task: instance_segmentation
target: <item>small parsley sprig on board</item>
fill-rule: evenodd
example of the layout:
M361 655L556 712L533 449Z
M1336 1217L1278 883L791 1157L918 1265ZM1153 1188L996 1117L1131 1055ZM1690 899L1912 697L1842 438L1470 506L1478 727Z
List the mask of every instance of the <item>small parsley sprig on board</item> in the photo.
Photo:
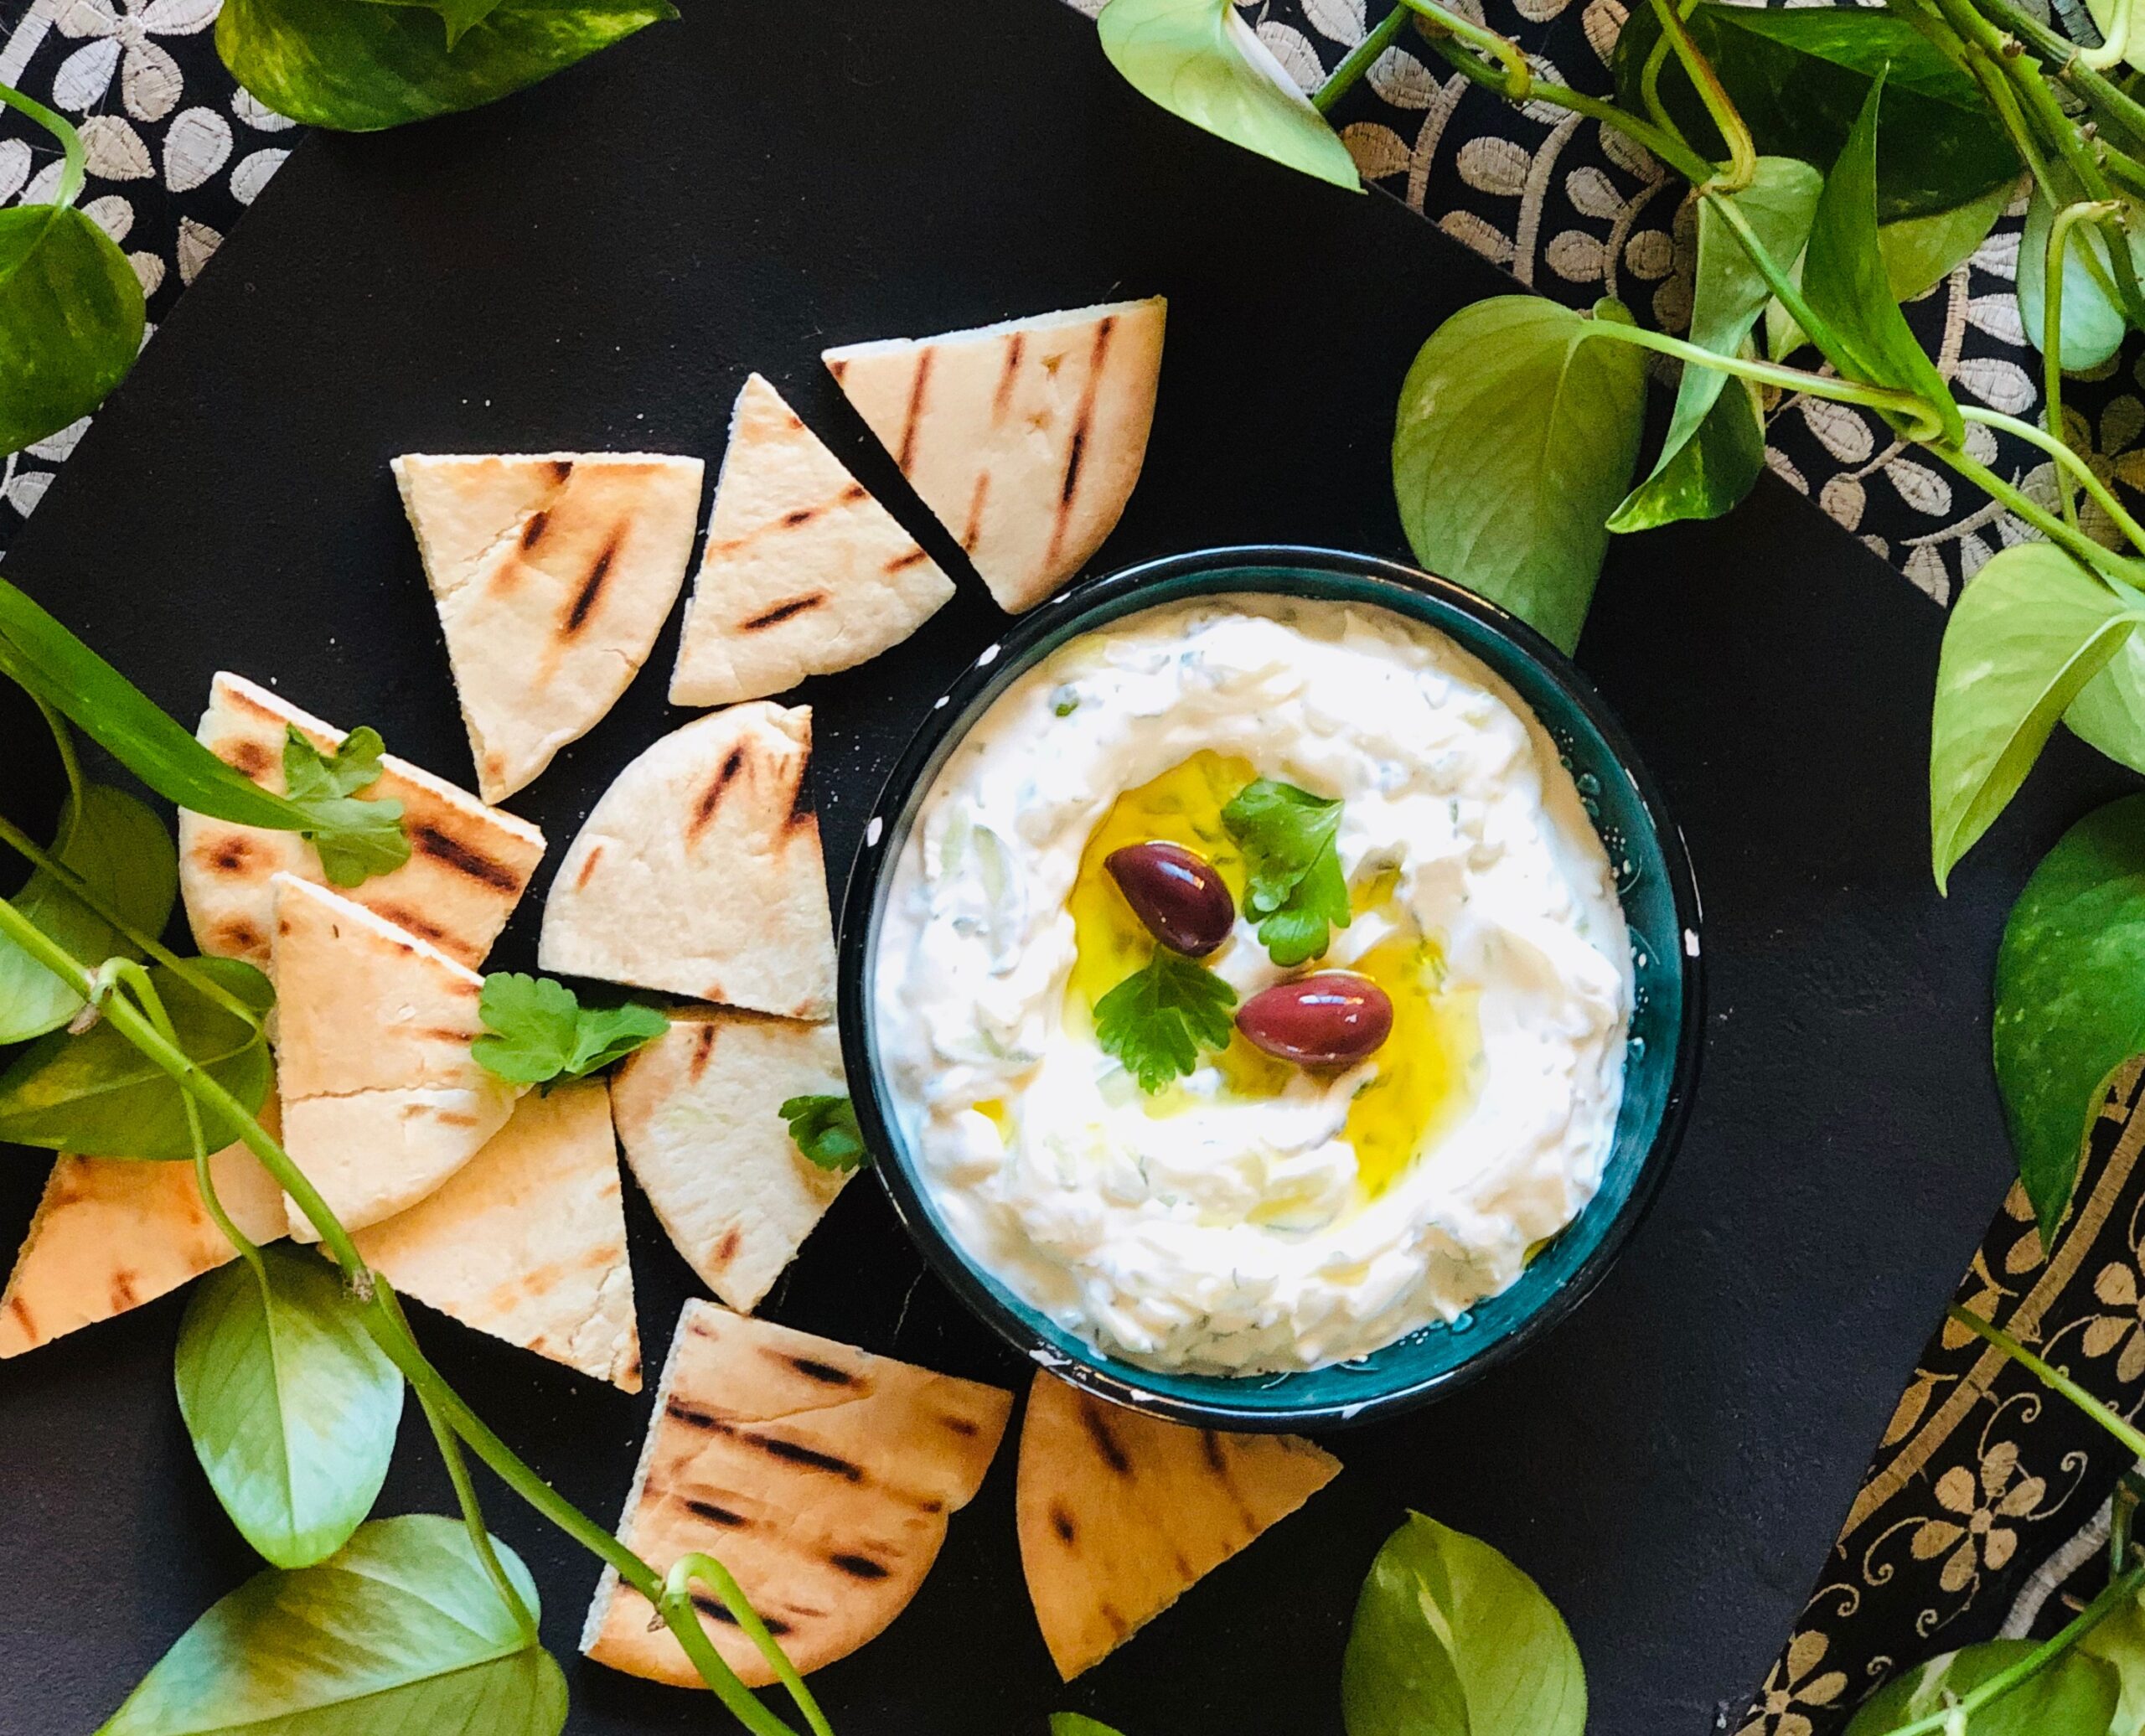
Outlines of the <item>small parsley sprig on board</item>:
M1197 1067L1201 1049L1220 1050L1229 1043L1237 994L1228 983L1197 962L1158 946L1146 966L1105 994L1094 1006L1095 1035L1101 1048L1127 1067L1142 1092L1152 1094Z
M1243 903L1273 963L1287 969L1323 956L1330 945L1331 928L1348 927L1351 918L1348 892L1335 843L1341 815L1341 802L1319 798L1294 786L1262 778L1246 786L1222 811L1223 824L1245 855L1248 873Z
M664 1033L669 1022L659 1010L632 1001L611 1008L583 1008L572 989L552 979L515 973L494 973L484 979L478 1010L487 1030L471 1044L473 1057L483 1067L505 1080L541 1086L583 1077L615 1062Z

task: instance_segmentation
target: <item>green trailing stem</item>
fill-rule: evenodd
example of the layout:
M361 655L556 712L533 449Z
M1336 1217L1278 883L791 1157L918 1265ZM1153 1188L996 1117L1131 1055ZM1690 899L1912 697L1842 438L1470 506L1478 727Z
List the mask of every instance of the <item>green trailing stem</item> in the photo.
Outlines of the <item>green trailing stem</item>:
M2101 204L2080 203L2066 205L2056 213L2050 225L2044 281L2051 288L2044 296L2043 353L2045 429L2052 440L2067 449L2062 422L2061 322L2065 261L2070 231L2076 223L2117 212L2120 208ZM2074 531L2079 527L2072 487L2058 467L2057 483L2064 520Z
M192 1102L229 1118L248 1148L305 1214L366 1311L369 1332L420 1398L516 1494L659 1608L664 1583L647 1563L553 1490L467 1406L424 1356L391 1300L382 1302L382 1289L344 1227L290 1156L238 1100L160 1032L150 1017L44 934L6 900L0 900L0 934L5 934L86 1000L101 995L103 1015L124 1038L174 1082ZM794 1729L755 1699L709 1645L696 1618L665 1619L716 1696L754 1736L798 1736Z
M1713 69L1692 39L1675 0L1652 0L1653 9L1662 25L1662 40L1670 44L1729 152L1726 169L1708 176L1697 186L1700 193L1732 194L1750 186L1755 175L1758 155L1751 133Z
M1322 114L1327 113L1346 92L1354 86L1393 43L1411 15L1408 6L1396 3L1392 11L1362 39L1341 60L1311 97L1312 105Z
M717 1559L695 1551L681 1557L670 1568L664 1587L664 1604L675 1606L679 1614L698 1626L692 1609L692 1585L696 1580L712 1588L740 1629L756 1647L791 1697L815 1736L833 1736L832 1731L814 1697L732 1575Z

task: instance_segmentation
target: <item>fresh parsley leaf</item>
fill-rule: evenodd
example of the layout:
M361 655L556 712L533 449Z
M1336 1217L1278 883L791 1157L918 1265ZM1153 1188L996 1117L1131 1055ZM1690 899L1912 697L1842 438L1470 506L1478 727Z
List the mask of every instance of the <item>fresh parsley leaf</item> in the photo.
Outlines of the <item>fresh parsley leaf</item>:
M669 1019L657 1009L631 1001L612 1008L584 1008L571 989L556 980L514 973L494 973L485 978L478 1010L487 1031L471 1045L474 1059L497 1076L517 1082L545 1085L558 1080L581 1078L609 1065L666 1032Z
M337 886L354 887L373 876L390 872L409 859L411 847L401 828L404 805L397 799L356 800L356 793L380 779L384 745L378 731L365 726L351 731L332 755L324 754L294 726L287 727L282 761L288 798L312 823L302 833L313 843L328 880Z
M1255 920L1259 939L1276 964L1290 968L1324 955L1330 943L1329 927L1346 927L1351 919L1347 889L1335 845L1343 805L1272 779L1260 778L1248 785L1222 810L1223 825L1244 853L1248 872L1244 902L1247 913Z
M1200 1049L1224 1049L1230 1039L1236 993L1228 982L1195 961L1158 947L1146 966L1105 994L1094 1005L1094 1026L1098 1046L1125 1067L1144 1093L1153 1093L1198 1067Z
M845 1094L812 1094L788 1098L779 1106L779 1113L788 1124L790 1136L804 1155L823 1169L855 1170L866 1159L866 1148L851 1101Z

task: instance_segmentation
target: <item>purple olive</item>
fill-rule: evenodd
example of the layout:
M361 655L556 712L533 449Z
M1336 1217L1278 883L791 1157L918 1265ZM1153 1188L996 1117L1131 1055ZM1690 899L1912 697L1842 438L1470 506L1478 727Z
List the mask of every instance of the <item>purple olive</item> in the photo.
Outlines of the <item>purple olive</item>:
M1137 917L1162 945L1181 954L1199 958L1214 951L1228 938L1234 924L1235 909L1232 896L1215 867L1195 854L1168 841L1152 841L1119 848L1109 855L1104 865Z
M1367 1058L1388 1039L1394 1011L1388 995L1369 979L1350 972L1326 971L1270 987L1248 1000L1236 1014L1236 1026L1253 1046L1278 1058L1306 1067L1351 1065Z

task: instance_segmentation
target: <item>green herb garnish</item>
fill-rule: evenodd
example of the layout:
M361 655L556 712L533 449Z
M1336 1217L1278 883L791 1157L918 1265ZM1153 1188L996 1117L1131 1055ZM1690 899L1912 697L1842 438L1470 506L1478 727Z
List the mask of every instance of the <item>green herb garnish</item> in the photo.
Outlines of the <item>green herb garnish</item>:
M824 1169L846 1171L856 1170L865 1160L866 1150L850 1098L840 1094L811 1094L792 1098L781 1103L778 1112L788 1124L792 1140L808 1160Z
M302 833L313 843L328 880L346 888L401 866L410 856L411 846L401 827L404 804L395 799L359 800L355 793L379 781L385 745L377 731L366 726L350 731L333 754L323 754L295 726L288 726L282 758L287 797L317 824Z
M484 979L478 1010L488 1031L471 1044L473 1058L494 1074L513 1082L542 1085L583 1077L625 1057L667 1031L669 1020L660 1010L633 1001L607 1008L583 1007L572 990L556 980L514 973L493 973Z
M1229 1043L1236 994L1228 983L1195 961L1157 947L1147 965L1102 996L1094 1007L1094 1031L1100 1047L1126 1067L1143 1093L1152 1094L1197 1067L1201 1049L1220 1050Z
M1221 812L1224 826L1244 854L1248 871L1243 905L1273 962L1287 969L1324 955L1330 943L1330 927L1346 927L1351 921L1348 892L1335 845L1343 804L1274 780L1260 778L1246 786Z

